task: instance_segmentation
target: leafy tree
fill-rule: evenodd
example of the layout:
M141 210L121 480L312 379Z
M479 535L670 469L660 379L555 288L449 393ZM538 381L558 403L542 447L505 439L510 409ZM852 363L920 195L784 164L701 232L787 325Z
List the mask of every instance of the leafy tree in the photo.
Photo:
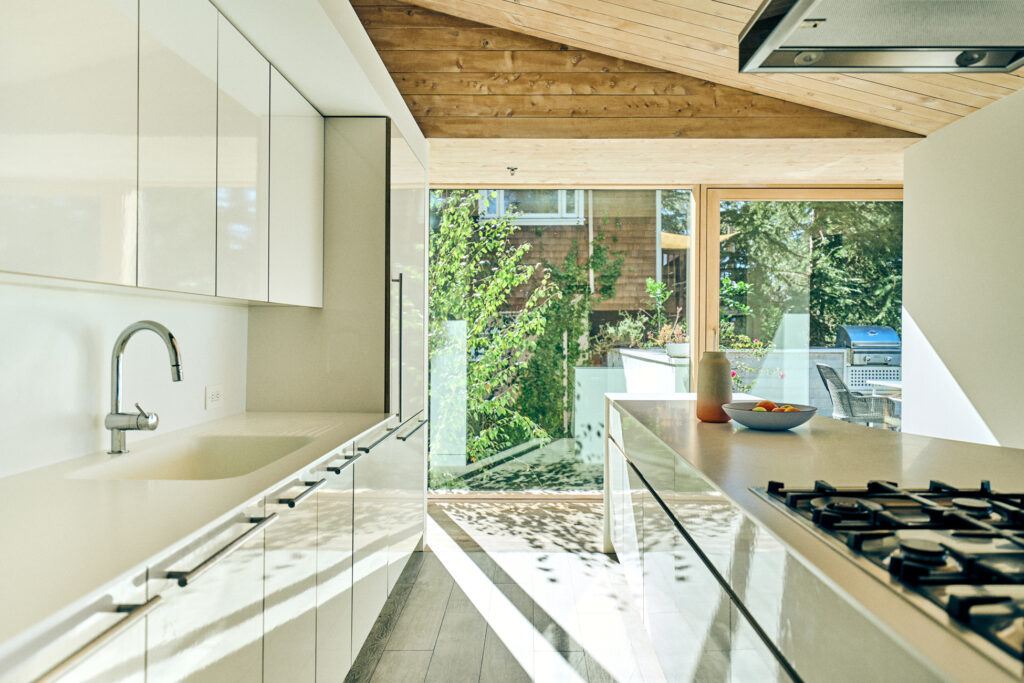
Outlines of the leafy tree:
M722 242L722 272L729 284L723 285L722 338L724 344L730 331L765 341L773 338L785 313L805 313L810 315L810 345L831 346L835 341L836 327L841 324L883 324L900 330L902 275L902 205L897 202L845 202L755 201L751 202L722 202L721 223L732 234ZM734 287L742 282L745 290Z
M521 383L529 361L536 351L538 339L544 334L550 307L560 298L549 274L525 262L530 245L513 245L509 238L518 230L512 213L485 220L478 217L481 193L473 191L432 192L434 215L431 228L429 293L431 353L442 347L445 333L444 321L465 320L467 327L467 455L471 462L531 439L549 439L547 431L521 410ZM532 279L538 274L529 296L519 310L509 311L512 292ZM447 392L449 388L431 386L430 392Z
M610 251L605 245L603 233L594 240L590 256L581 262L579 244L576 239L560 265L544 262L544 268L559 296L553 298L547 310L546 326L538 341L523 378L521 410L550 434L566 435L572 422L574 407L575 367L579 365L589 345L590 315L594 303L615 296L615 285L621 273L624 257L623 253ZM590 270L594 273L594 292L590 288Z

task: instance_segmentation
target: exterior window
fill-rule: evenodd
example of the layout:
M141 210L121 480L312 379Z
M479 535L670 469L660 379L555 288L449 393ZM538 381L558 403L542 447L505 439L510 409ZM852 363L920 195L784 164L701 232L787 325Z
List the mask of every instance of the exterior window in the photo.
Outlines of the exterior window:
M486 218L493 218L509 210L516 210L520 214L515 222L519 225L580 225L584 224L583 199L583 190L518 189L514 190L481 191L480 216Z

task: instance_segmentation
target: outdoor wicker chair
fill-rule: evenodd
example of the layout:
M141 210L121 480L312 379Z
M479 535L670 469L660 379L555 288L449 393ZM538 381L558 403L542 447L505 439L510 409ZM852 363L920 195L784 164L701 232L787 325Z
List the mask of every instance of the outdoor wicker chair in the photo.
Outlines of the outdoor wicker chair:
M857 392L850 391L841 377L833 367L819 362L816 366L833 404L833 418L849 422L869 425L873 423L884 424L885 397L879 396L867 396Z

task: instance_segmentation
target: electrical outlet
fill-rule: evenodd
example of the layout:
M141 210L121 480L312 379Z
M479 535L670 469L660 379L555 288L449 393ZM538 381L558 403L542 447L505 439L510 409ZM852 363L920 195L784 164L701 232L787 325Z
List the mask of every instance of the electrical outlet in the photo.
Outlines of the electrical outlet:
M208 410L220 408L223 398L223 385L217 384L219 385L210 385L205 387L205 409Z

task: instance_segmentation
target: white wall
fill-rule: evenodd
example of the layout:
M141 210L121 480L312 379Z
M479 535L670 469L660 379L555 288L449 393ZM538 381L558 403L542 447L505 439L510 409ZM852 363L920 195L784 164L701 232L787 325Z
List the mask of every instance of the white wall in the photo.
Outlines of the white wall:
M385 152L389 130L385 117L328 118L326 122L325 157L324 279L323 309L255 305L251 310L249 331L248 410L328 410L383 413L387 407L385 393L388 356L385 349L387 292L392 291L388 283L387 224L387 169Z
M906 152L904 204L904 309L903 327L904 429L909 432L1024 448L1024 366L1019 353L1024 341L1024 197L1020 188L1024 175L1024 90L1011 95L939 131Z
M123 406L133 409L135 401L161 417L157 432L128 432L128 445L145 438L244 410L247 319L248 309L244 303L225 302L206 297L0 273L0 477L109 448L109 434L102 421L109 409L110 355L114 341L124 327L139 319L153 319L166 325L179 340L184 380L172 384L166 347L154 333L138 332L129 343L124 359ZM224 396L220 409L204 410L205 385L223 384Z

